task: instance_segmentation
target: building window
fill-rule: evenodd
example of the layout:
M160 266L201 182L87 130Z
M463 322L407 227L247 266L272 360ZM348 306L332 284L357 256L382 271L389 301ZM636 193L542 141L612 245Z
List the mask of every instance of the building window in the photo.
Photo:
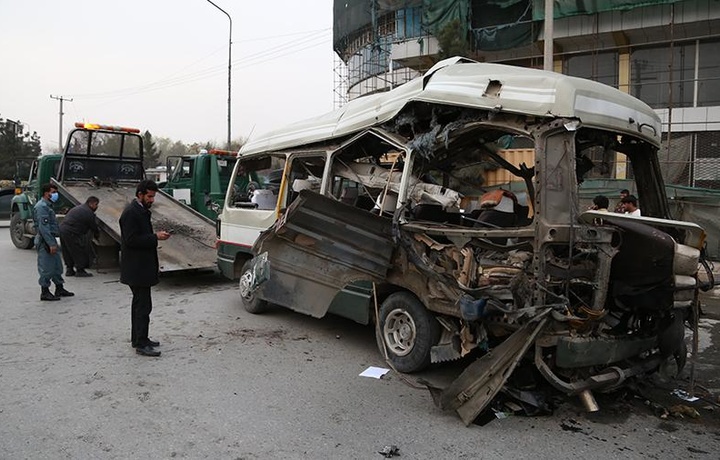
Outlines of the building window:
M693 107L694 89L695 55L695 43L681 45L675 45L671 54L668 46L650 48L634 49L631 54L631 87L632 95L642 100L654 108L660 108L669 107L671 101L673 107ZM670 69L672 60L672 72Z
M698 92L698 106L715 106L720 105L720 53L718 53L718 48L720 42L702 42L699 46Z
M423 35L421 26L422 10L420 7L398 9L395 14L396 21L395 34L395 38L401 40L418 37Z
M565 62L565 74L588 79L603 83L614 87L618 87L618 55L614 52L570 56Z

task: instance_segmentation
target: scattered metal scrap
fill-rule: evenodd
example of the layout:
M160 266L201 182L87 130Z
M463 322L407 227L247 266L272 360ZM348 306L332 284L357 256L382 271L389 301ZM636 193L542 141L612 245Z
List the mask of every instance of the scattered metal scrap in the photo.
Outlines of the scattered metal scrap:
M515 332L506 340L469 366L462 373L435 401L443 410L455 410L466 425L470 425L480 413L487 406L503 387L506 382L523 356L547 322L547 315L550 310L546 309Z

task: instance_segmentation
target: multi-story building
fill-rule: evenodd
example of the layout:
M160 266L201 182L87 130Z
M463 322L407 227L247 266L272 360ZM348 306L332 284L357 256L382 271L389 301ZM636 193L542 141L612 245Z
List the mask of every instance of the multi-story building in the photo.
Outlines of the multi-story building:
M667 183L720 189L720 34L720 0L554 0L553 71L600 81L640 98L654 108L663 120L663 147L661 161ZM389 89L420 75L445 53L458 50L474 60L538 68L543 66L545 0L335 0L334 5L334 47L344 71L338 81L338 102ZM624 168L617 164L606 170L609 177L624 177Z

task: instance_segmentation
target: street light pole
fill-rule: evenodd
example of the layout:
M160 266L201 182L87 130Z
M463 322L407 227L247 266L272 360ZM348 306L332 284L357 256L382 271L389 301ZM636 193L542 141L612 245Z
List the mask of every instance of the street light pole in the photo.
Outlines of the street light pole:
M228 96L227 119L228 126L227 127L227 149L229 150L231 146L231 73L232 51L232 20L229 14L224 10L217 5L211 0L206 0L211 4L222 12L228 17L229 21L229 43L228 72Z

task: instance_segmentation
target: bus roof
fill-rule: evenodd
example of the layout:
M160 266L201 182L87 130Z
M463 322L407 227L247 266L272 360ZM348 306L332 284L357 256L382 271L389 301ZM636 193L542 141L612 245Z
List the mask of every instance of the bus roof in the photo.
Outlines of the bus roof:
M659 116L647 104L619 90L597 82L547 71L497 64L479 63L465 58L455 57L439 62L423 75L393 90L355 99L339 109L321 116L302 121L249 140L240 151L240 155L282 150L348 136L391 120L408 104L415 101L544 117L566 117L579 119L584 126L632 134L656 146L660 145L661 127Z

